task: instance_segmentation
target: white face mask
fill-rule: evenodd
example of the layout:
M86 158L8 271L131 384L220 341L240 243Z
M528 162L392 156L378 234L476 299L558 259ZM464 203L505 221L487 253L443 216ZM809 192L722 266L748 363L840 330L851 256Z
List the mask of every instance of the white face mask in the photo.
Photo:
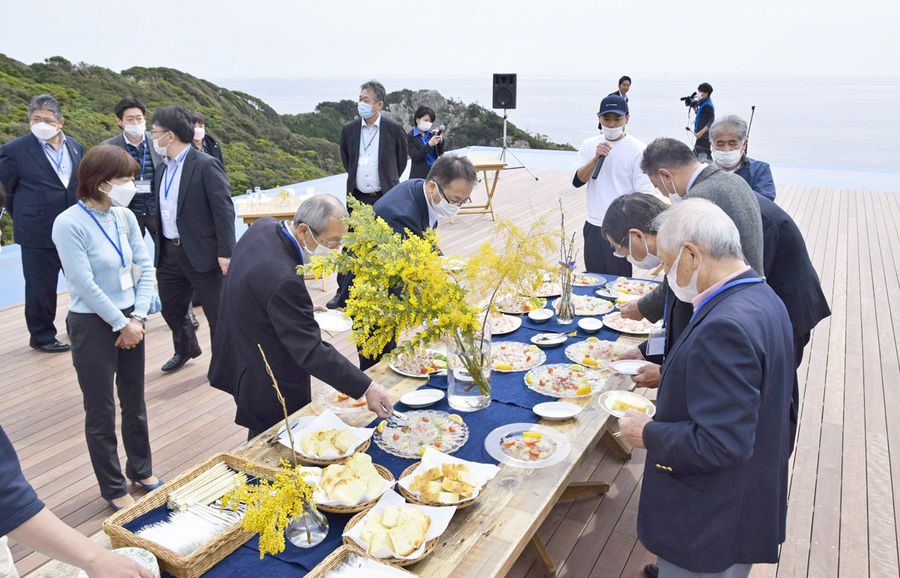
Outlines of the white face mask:
M735 169L739 164L743 155L743 149L738 149L730 151L721 151L714 149L711 152L713 160L721 169Z
M611 141L616 140L621 137L624 132L624 127L609 127L601 126L601 130L604 137L607 141Z
M205 127L195 127L194 130L194 140L197 141L202 141L205 137Z
M459 212L460 207L451 203L446 200L437 188L438 186L435 181L435 186L439 196L440 196L440 202L436 205L432 199L431 194L426 194L426 198L429 204L438 216L439 217L452 218Z
M639 261L633 257L634 253L632 247L631 235L629 233L629 253L627 259L633 266L649 270L658 267L661 261L657 256L650 253L648 244L645 237L644 241L646 256L643 260Z
M662 174L663 173L659 173L659 179L663 187L665 194L670 201L673 205L681 201L682 197L678 194L677 189L673 184L673 190L669 191L669 187Z
M147 123L143 122L138 124L126 124L122 127L125 133L134 137L139 137L143 136L146 130L146 124Z
M112 201L113 205L118 206L127 207L131 202L137 191L136 185L133 181L129 181L123 184L115 185L108 181L112 189L107 194Z
M425 132L429 131L432 127L434 123L427 121L421 120L417 122L417 127L421 132Z
M155 151L161 156L166 156L167 150L168 145L164 146L161 145L160 142L163 136L158 137L160 138L153 139L152 143Z
M681 301L692 304L692 300L700 293L697 288L697 284L699 273L699 265L693 273L687 287L682 287L677 284L677 271L680 258L683 253L683 247L666 275L669 285L676 297Z
M57 127L48 123L43 122L39 122L31 125L30 129L33 135L40 140L49 140L56 136L59 132L61 130Z

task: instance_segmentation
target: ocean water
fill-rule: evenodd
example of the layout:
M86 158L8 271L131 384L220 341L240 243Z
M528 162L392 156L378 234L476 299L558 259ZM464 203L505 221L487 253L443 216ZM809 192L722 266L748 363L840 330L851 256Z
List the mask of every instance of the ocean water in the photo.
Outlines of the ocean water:
M718 117L734 113L748 119L752 104L757 108L750 137L750 155L781 167L900 174L900 76L876 78L762 77L667 77L647 79L635 76L629 93L630 121L627 131L646 142L663 135L688 140L684 127L688 124L687 108L678 99L691 93L702 80L714 86L713 99ZM518 75L517 109L509 111L509 120L521 128L576 146L597 131L595 114L601 98L616 89L615 82ZM227 88L240 90L263 99L281 113L311 112L319 102L357 98L359 78L299 78L295 79L219 79L214 81ZM448 98L491 106L491 76L477 77L380 77L388 91L403 89L435 89Z

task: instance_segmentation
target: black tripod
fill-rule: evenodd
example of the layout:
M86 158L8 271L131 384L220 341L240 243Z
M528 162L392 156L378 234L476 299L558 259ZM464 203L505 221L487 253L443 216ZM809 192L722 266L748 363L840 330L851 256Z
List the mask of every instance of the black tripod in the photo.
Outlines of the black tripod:
M501 161L506 162L506 156L508 152L521 166L519 167L510 167L513 169L524 168L536 181L540 179L521 161L521 160L510 148L508 145L508 140L507 121L508 123L507 109L504 108L503 121L503 128L502 145L499 157Z

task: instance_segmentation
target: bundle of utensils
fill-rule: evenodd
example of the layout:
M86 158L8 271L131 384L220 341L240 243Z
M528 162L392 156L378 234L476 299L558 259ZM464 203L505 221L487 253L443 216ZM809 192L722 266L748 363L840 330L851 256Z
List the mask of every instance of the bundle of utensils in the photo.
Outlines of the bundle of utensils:
M240 521L242 517L242 513L201 504L195 504L181 511L172 512L166 520L146 526L137 532L138 536L153 542L181 555L188 555L209 542L218 535Z
M175 512L183 511L195 505L208 505L219 499L230 490L234 488L236 483L245 483L247 479L246 474L232 470L224 464L220 462L178 488L170 491L168 498L168 507Z

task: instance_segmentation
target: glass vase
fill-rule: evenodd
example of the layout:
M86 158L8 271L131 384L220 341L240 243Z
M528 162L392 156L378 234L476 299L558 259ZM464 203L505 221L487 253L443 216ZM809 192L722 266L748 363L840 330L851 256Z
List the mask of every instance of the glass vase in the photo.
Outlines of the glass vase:
M489 334L478 337L471 333L457 333L448 343L448 405L461 412L470 412L487 408L491 402L491 342Z
M575 317L575 309L573 299L573 285L574 271L566 266L562 271L560 276L561 290L561 294L556 306L557 321L561 324L569 324L573 322Z
M312 504L306 503L300 515L292 519L287 526L285 531L287 540L299 548L308 548L313 547L319 544L327 537L329 530L329 523L326 517Z

